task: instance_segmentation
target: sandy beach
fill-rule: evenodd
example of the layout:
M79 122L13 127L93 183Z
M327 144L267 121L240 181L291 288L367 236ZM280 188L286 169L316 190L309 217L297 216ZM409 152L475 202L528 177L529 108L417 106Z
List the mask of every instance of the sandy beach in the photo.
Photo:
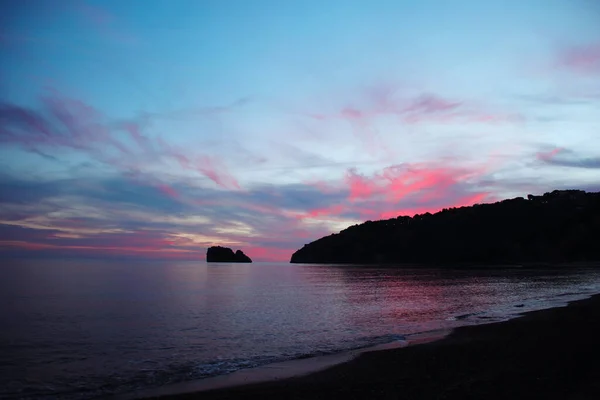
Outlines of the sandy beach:
M396 349L366 352L347 362L305 376L199 392L159 397L165 399L329 399L333 398L358 399L511 399L519 398L538 399L600 399L600 346L600 294L589 299L574 302L565 307L532 312L506 322L459 328L443 339L433 342Z

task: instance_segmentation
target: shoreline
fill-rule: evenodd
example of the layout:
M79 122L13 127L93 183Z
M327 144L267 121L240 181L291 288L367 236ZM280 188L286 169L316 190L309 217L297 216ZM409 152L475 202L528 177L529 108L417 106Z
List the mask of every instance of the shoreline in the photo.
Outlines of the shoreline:
M111 400L129 400L140 399L169 398L217 390L235 389L246 385L267 384L287 379L300 378L352 361L364 353L393 350L432 342L441 340L453 333L455 329L502 323L523 317L530 313L564 307L574 302L588 299L596 295L595 293L564 294L575 295L576 299L556 302L553 305L535 309L521 309L525 304L515 305L514 313L505 314L505 319L483 320L455 327L434 329L429 331L411 333L404 335L403 339L398 339L393 341L361 348L346 350L330 354L278 361L250 368L238 370L227 374L169 384L156 387L145 388L106 397ZM464 316L457 316L454 320L462 320Z
M585 299L572 301L568 305L528 312L504 322L458 327L442 339L395 349L365 350L356 356L307 375L294 375L260 382L248 381L241 385L191 390L187 393L138 392L127 398L198 399L288 398L298 399L321 398L395 398L402 394L409 398L567 398L573 395L578 399L600 398L600 347L596 343L600 333L600 293Z
M303 377L353 360L364 353L397 349L437 341L451 334L452 329L439 329L407 335L404 339L372 346L339 352L339 353L282 361L251 368L239 370L228 374L166 385L154 388L142 389L132 392L109 397L110 400L125 400L163 398L207 392L213 390L235 388L251 384L262 384L287 379Z

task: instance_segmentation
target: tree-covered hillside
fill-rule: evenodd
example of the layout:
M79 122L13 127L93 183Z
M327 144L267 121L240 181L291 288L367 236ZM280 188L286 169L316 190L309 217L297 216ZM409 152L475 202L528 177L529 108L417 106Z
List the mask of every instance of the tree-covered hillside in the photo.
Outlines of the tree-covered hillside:
M528 195L528 199L520 198L510 199L491 204L483 204L466 207L446 209L434 214L426 213L412 217L401 216L392 219L377 221L368 221L315 241L306 245L292 255L291 263L484 263L489 264L535 262L600 261L600 193L588 193L577 190L554 191L541 196Z

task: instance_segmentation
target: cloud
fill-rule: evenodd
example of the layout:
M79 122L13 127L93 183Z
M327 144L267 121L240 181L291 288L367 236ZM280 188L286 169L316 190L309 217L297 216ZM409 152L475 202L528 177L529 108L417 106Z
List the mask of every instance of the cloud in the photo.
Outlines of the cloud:
M285 184L254 184L240 191L197 185L193 178L180 177L176 180L165 180L153 172L141 172L104 177L34 180L5 175L0 176L0 224L12 233L4 235L0 241L3 249L49 255L66 254L66 249L74 250L72 254L100 256L104 254L116 257L135 256L139 257L203 259L207 246L219 244L242 249L254 259L287 261L292 252L305 243L365 220L385 219L498 200L498 192L514 193L521 196L565 186L567 182L546 182L540 179L519 181L498 179L493 173L500 165L490 161L471 165L459 159L441 158L435 161L392 164L382 168L348 168L336 178L321 182ZM539 152L537 160L543 163L596 168L590 158L580 157L579 162L574 152L559 147Z
M171 197L175 198L179 198L179 193L173 188L165 184L159 184L157 187L161 192Z
M412 113L431 114L450 111L461 107L462 102L454 101L450 101L431 94L424 94L412 100L412 101L404 110L405 112Z
M361 174L354 168L348 169L343 180L339 182L337 195L344 194L345 198L324 206L313 207L303 212L296 213L296 218L303 220L312 218L327 217L339 220L387 219L401 215L412 215L425 212L434 212L444 208L473 204L493 198L488 191L484 191L478 188L477 182L490 172L491 165L464 167L448 164L442 161L426 163L406 163L389 166L369 174ZM326 193L331 193L330 187Z
M181 143L169 142L151 129L153 115L138 121L113 121L87 103L49 92L35 109L8 103L0 105L0 143L35 153L49 153L60 160L72 154L81 155L102 165L104 169L82 177L75 171L70 171L71 178L58 178L47 175L43 180L16 175L0 175L0 224L15 233L14 237L5 235L0 244L5 249L51 254L102 255L202 259L208 246L219 244L242 249L256 260L288 260L291 253L305 243L365 220L383 219L496 200L495 192L482 184L493 171L489 161L473 165L457 158L439 157L430 161L393 163L389 159L360 162L337 162L300 143L271 145L288 164L280 173L288 175L307 168L327 168L328 175L319 180L274 184L245 181L244 187L228 167L228 159L201 151ZM351 121L359 132L380 140L373 118L417 115L430 121L446 118L487 118L468 102L427 94L399 99L384 91L370 94L366 103L340 109L341 123ZM262 171L278 169L261 163ZM380 152L387 150L383 141L379 141Z
M349 185L350 193L349 200L355 200L365 198L382 197L394 201L399 201L409 195L419 193L424 199L440 197L446 189L459 183L459 182L482 174L486 169L475 170L433 163L405 163L387 167L367 178L356 174L355 170L349 170L346 181Z
M341 54L324 55L311 77L292 68L275 75L290 85L262 79L261 58L251 51L227 55L254 63L233 63L227 71L217 68L220 60L202 66L193 49L169 45L199 27L190 24L167 38L158 30L146 29L155 15L135 16L140 32L155 36L153 44L125 53L119 44L136 42L122 8L81 0L56 3L34 0L45 8L32 21L26 6L17 26L9 17L20 7L5 2L6 15L0 13L0 46L18 57L4 68L10 81L3 84L0 106L0 161L6 173L0 175L0 225L4 226L3 246L54 254L140 255L201 259L208 245L221 244L242 249L255 258L285 260L302 244L361 221L421 213L495 199L508 193L526 193L544 185L561 184L558 173L583 185L592 184L598 161L594 155L549 149L532 162L530 153L512 152L508 168L492 168L484 157L502 146L525 146L534 136L532 117L561 120L542 134L558 139L568 131L575 134L563 143L582 143L596 122L591 105L600 98L594 81L569 79L552 89L546 80L526 82L511 73L515 58L499 59L493 67L480 60L453 71L434 71L443 59L459 61L473 43L407 64L401 58L415 53L410 49L387 58L390 63L354 62L333 80L320 82ZM565 49L556 54L556 67L588 77L598 71L598 43ZM24 79L31 74L50 77L55 85L66 84L87 95L78 99L53 89L30 101L40 81ZM402 86L390 82L347 89L339 86L385 78L388 73L412 81ZM529 103L501 96L512 87L530 95ZM289 96L309 96L314 87L324 88L310 103ZM85 79L86 73L98 71L98 61L108 68L93 81ZM196 34L222 39L204 25ZM141 93L126 96L127 88L118 85L132 85ZM111 114L98 106L112 99ZM248 69L259 74L254 79L244 79ZM476 93L491 93L489 98L469 97ZM220 45L206 42L204 53ZM386 54L384 42L373 53ZM304 106L287 113L296 101ZM547 96L537 93L546 86Z
M260 248L264 250L272 248L274 254L283 254L279 249L294 249L308 238L314 239L330 231L322 225L306 227L288 213L310 206L324 205L334 197L321 196L318 190L309 186L297 185L278 187L267 185L244 191L226 191L195 186L189 182L180 182L174 185L165 186L152 177L139 175L134 178L118 177L108 178L68 179L41 181L5 176L0 179L0 224L26 231L17 240L10 235L2 237L3 247L38 249L63 255L64 249L75 249L77 254L110 254L115 255L134 254L141 255L146 250L156 258L163 249L167 257L202 259L207 246L218 244L229 245L247 249ZM210 205L195 204L192 199ZM280 260L289 258L290 253Z
M362 198L368 198L372 196L375 192L377 188L375 183L371 181L367 178L357 173L355 169L349 169L346 174L345 179L350 189L349 200L353 201L354 200Z
M38 203L45 198L55 196L61 193L62 188L48 181L31 181L23 179L17 179L5 174L0 174L0 204L14 203L21 204L31 203L32 204Z
M17 226L0 224L0 249L8 250L8 254L25 250L34 251L41 251L47 256L61 256L70 255L102 257L129 256L152 258L202 259L204 253L196 248L188 248L185 244L178 241L176 237L164 232L146 231L142 230L118 233L101 233L91 236L84 236L65 233L61 231L32 229Z
M322 186L310 184L256 185L242 191L231 191L195 186L191 180L165 184L152 175L138 174L132 177L118 176L107 178L69 179L41 181L5 176L0 179L0 224L20 236L6 235L1 239L3 247L60 255L70 248L75 254L203 259L205 250L210 245L221 244L242 249L254 259L287 261L292 252L305 243L367 219L376 219L436 210L457 205L466 205L486 198L485 194L477 190L475 180L484 170L424 163L392 165L370 174L362 174L352 168L322 191ZM359 180L366 189L357 190Z
M559 153L564 152L567 150L563 148L553 148L553 149L545 151L539 152L537 154L537 158L542 161L548 162L555 158Z
M228 170L222 161L215 157L204 155L187 155L184 151L166 143L165 141L158 139L161 149L161 154L176 160L181 167L188 170L199 172L220 186L230 189L240 189L240 185L234 176Z
M80 101L51 95L41 98L43 112L38 112L12 104L0 103L0 140L6 144L20 145L27 150L66 149L78 151L84 151L98 158L107 161L114 156L132 156L131 150L108 129L103 117L92 108Z
M412 216L417 214L430 213L434 213L446 208L453 208L457 207L470 206L475 204L494 201L496 199L487 192L482 192L470 194L472 193L463 194L459 196L455 196L448 198L443 202L437 202L435 203L412 208L400 208L396 210L387 211L380 213L376 216L383 219L393 218L406 215Z
M595 102L600 96L594 96L593 93L576 93L572 92L567 92L552 94L539 94L519 95L514 97L519 100L523 100L532 103L538 103L546 105L571 106L577 106L589 104Z
M173 163L179 164L182 168L199 173L225 189L240 189L240 184L228 169L224 160L188 149L184 150L168 144L163 139L144 135L139 124L131 122L115 124L91 106L81 101L64 97L53 91L41 98L41 110L37 111L9 103L0 103L0 143L19 147L30 152L38 153L52 152L58 159L60 153L71 152L84 154L108 166L129 172L139 171L151 165L161 164L166 167Z
M574 168L595 169L600 169L600 157L589 157L583 156L571 150L563 148L555 148L551 150L539 152L536 158L546 164L557 166Z
M556 64L558 68L566 70L571 72L588 75L596 74L600 74L600 42L598 43L591 43L586 45L569 47L561 50L558 55Z
M348 105L341 108L338 112L330 113L308 113L307 116L313 119L322 121L333 120L346 120L354 123L384 116L395 116L405 123L423 123L427 122L440 123L513 123L522 121L524 117L518 113L490 111L477 102L451 99L432 93L422 93L416 96L401 97L395 96L393 91L385 91L377 90L375 96L371 90L368 95L359 96L359 105Z
M405 136L416 131L426 129L438 130L457 129L470 130L480 126L484 127L520 124L527 120L522 113L474 99L458 99L431 92L424 91L408 93L378 88L369 88L340 100L333 100L334 105L321 103L321 110L301 113L307 122L314 125L314 129L337 133L350 133L359 140L362 152L373 158L384 160L388 163L398 159L403 149L398 143L397 136ZM349 142L348 137L336 136L337 141Z

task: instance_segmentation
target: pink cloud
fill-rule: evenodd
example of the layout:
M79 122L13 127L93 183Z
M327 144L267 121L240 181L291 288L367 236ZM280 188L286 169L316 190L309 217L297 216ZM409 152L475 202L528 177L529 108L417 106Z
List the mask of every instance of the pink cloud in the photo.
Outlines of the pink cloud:
M432 213L438 212L445 208L450 208L466 206L470 206L488 200L490 193L475 193L477 194L467 195L453 202L447 203L442 206L435 206L411 208L401 208L390 211L382 212L376 215L376 218L381 219L385 219L394 218L400 216L413 216L417 214Z
M366 113L354 108L350 107L345 107L347 108L342 109L340 115L341 113L341 117L349 119L360 119L366 117L367 115Z
M600 73L600 43L595 43L584 46L578 46L564 49L559 54L557 63L559 67L575 72L585 74Z
M297 216L301 220L308 217L334 217L346 215L360 215L360 219L383 219L403 215L413 215L417 213L434 212L444 208L469 205L489 198L489 193L481 191L471 191L469 182L481 176L491 168L493 164L469 168L447 165L440 163L409 163L398 165L394 165L384 168L369 175L359 174L353 169L348 170L342 183L349 190L345 203L313 209Z
M447 100L437 96L430 94L425 94L413 100L411 104L407 106L404 110L404 112L408 112L423 113L427 114L434 113L444 112L452 110L459 108L462 104L462 102L454 101Z
M332 205L334 206L312 209L307 211L307 212L300 215L298 219L311 218L320 218L318 217L337 215L343 212L345 208L343 205Z
M536 156L539 160L546 161L551 160L557 156L559 154L566 151L566 149L562 148L554 148L554 149L547 151L542 152L538 152Z
M346 172L345 180L350 190L349 200L351 201L362 198L367 198L374 194L377 190L376 184L369 180L365 177L356 173L355 169L351 169Z
M351 169L335 184L327 185L329 204L319 200L311 203L320 205L301 209L294 208L294 202L281 202L292 207L270 205L261 202L274 196L247 196L245 192L231 193L223 199L209 199L210 204L222 206L228 210L219 221L221 231L202 226L200 231L194 232L174 226L171 231L164 231L164 224L157 228L150 223L151 229L120 233L94 233L93 227L100 223L106 227L114 227L115 222L79 220L52 221L49 230L54 225L53 237L36 234L27 241L32 249L38 246L41 250L71 252L75 254L96 254L186 259L203 259L205 248L210 243L199 243L203 238L193 238L194 234L203 235L215 244L234 243L255 260L287 261L292 252L299 246L293 244L314 240L357 220L382 219L418 213L434 212L444 208L466 205L490 199L485 191L474 191L468 179L481 175L486 168L465 168L438 162L395 165L367 174L361 174ZM166 195L184 201L186 196L163 182L146 181L133 175L134 179L141 179L146 186L151 185ZM72 231L74 237L67 237L62 233Z
M92 150L95 144L106 145L116 150L119 156L132 156L133 152L124 143L117 139L113 132L107 126L107 122L104 116L91 106L79 100L63 97L55 93L42 97L42 102L52 117L60 123L60 127L63 135L58 134L53 137L57 144L64 145L72 144L75 148ZM64 133L69 133L65 137Z
M197 164L198 170L222 187L236 189L240 189L240 186L238 182L227 170L223 163L214 157L207 156L203 156L198 159Z
M269 215L283 215L282 211L278 208L270 206L266 206L258 204L248 203L244 202L244 203L238 205L241 207L245 209L264 214Z
M159 190L160 191L170 197L178 199L180 195L179 194L176 190L169 186L165 184L160 184L157 186Z
M153 139L143 134L139 125L131 122L121 123L115 126L101 113L93 107L79 100L67 98L52 91L41 98L42 112L37 112L11 104L0 104L0 142L21 146L29 151L42 152L46 149L55 149L70 150L84 153L102 162L129 172L139 170L148 163L157 163L172 160L180 164L183 168L200 173L223 188L232 189L241 189L238 181L229 171L224 161L210 156L176 148L159 139ZM156 150L161 150L159 155Z
M412 98L394 98L391 91L378 91L375 95L371 93L367 98L362 107L350 106L343 107L340 111L328 114L322 113L310 113L306 115L311 118L322 121L333 120L345 120L354 124L363 123L360 127L364 130L366 121L382 116L388 115L398 117L402 122L410 124L431 122L440 123L514 123L524 120L520 113L492 112L483 108L481 104L445 98L434 94L428 93Z
M152 142L142 133L142 130L139 124L131 122L126 122L122 124L122 128L125 132L129 134L133 141L142 149L147 153L151 154L155 152Z
M113 163L118 160L131 159L133 153L108 127L104 116L92 107L80 101L63 97L55 93L51 93L41 98L43 112L39 113L17 106L9 104L0 105L0 113L4 117L0 124L0 140L10 143L19 144L30 150L41 150L45 148L68 149L86 152L94 157L103 161Z
M434 189L441 191L445 190L466 178L480 175L484 170L475 171L453 167L414 163L414 164L393 165L373 174L370 178L356 174L352 169L348 171L346 178L350 193L349 200L366 199L376 196L384 196L391 201L398 201L409 195L417 192L422 193L427 190ZM428 191L424 196L427 200L439 197L439 195Z
M214 157L202 155L203 156L192 156L184 153L184 151L166 143L161 139L157 139L162 150L162 154L177 161L183 168L199 172L220 186L229 189L239 189L241 188L237 180L227 169L223 162Z

